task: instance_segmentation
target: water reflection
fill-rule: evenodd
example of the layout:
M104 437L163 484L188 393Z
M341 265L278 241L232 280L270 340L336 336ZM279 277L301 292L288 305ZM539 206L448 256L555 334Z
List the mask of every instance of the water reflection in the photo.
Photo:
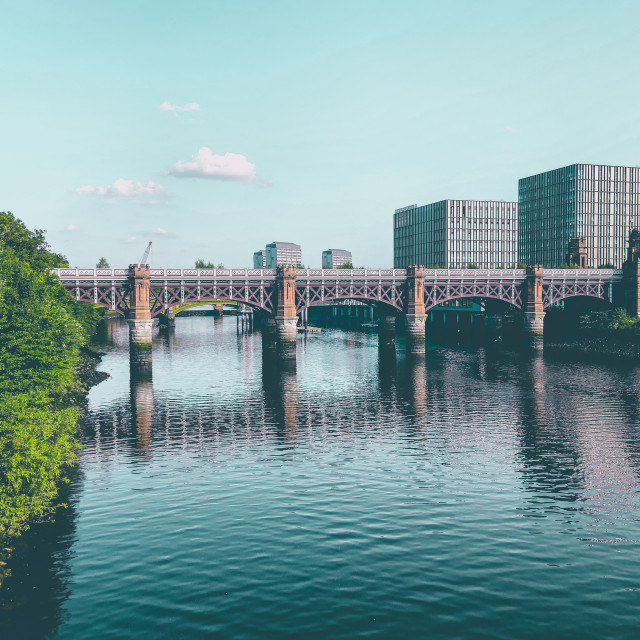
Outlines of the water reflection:
M55 637L57 629L69 618L64 606L71 592L71 579L70 562L75 535L77 514L76 508L81 482L77 474L73 474L70 485L63 488L60 499L67 504L58 510L54 521L33 526L15 546L15 551L11 560L12 576L4 582L0 591L0 638L25 640Z
M148 453L152 442L152 430L154 403L152 370L150 366L143 368L132 366L130 380L131 392L132 426L136 435L136 441L141 453Z
M72 485L72 508L55 524L62 529L34 529L50 541L44 559L33 550L16 570L18 577L37 561L48 574L34 578L42 594L11 610L13 629L36 624L27 613L35 607L47 620L42 637L60 625L60 638L80 637L90 627L94 637L212 637L284 637L292 627L303 637L352 638L366 631L375 612L378 637L419 637L427 626L435 637L468 637L477 614L489 621L495 638L532 636L598 638L616 631L621 638L632 628L630 608L619 596L624 588L635 588L640 569L637 553L640 375L638 370L599 366L492 348L430 346L421 358L407 354L400 337L397 347L379 346L376 335L330 330L298 342L297 359L284 359L262 345L260 333L238 329L235 319L178 318L175 329L154 337L153 362L129 357L127 333L113 322L104 341L111 350L103 363L113 377L93 391L81 464L83 480ZM597 611L583 607L585 598L599 602ZM562 565L562 578L544 571ZM596 553L585 552L585 545L599 545Z
M294 437L297 426L297 407L298 403L297 372L296 358L281 358L278 354L271 351L265 351L262 355L262 379L265 402L267 411L272 415L272 419L275 424L281 426L284 431L286 437Z

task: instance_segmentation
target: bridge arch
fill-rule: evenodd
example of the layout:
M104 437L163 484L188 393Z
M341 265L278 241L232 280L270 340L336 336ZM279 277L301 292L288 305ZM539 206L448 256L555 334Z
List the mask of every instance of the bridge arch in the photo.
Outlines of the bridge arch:
M351 283L333 283L318 285L296 285L296 310L298 314L307 308L348 301L355 301L374 306L396 314L404 312L404 294L405 284L392 284L381 286L365 282Z
M543 285L543 308L546 309L566 300L575 299L591 300L596 299L600 300L610 305L612 302L612 295L611 284L606 284L599 282L592 282L570 281L559 283L551 283Z
M168 307L177 306L192 303L212 304L216 302L227 303L240 303L262 312L272 315L275 311L275 287L271 286L263 287L261 292L259 289L226 285L221 286L196 284L189 285L175 284L155 285L151 283L150 291L151 316L155 317L166 311Z
M523 301L521 283L515 280L491 282L492 281L466 282L461 280L446 282L425 282L425 311L446 301L468 299L473 300L492 299L504 302L518 309L522 309Z

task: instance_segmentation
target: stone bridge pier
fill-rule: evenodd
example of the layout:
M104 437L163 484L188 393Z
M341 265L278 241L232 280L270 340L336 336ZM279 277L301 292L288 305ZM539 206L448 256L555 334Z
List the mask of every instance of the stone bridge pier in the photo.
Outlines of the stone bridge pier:
M424 297L425 275L423 266L409 266L407 269L407 289L406 324L406 330L407 350L413 353L421 353L425 351L425 332L426 314Z
M295 294L296 288L296 270L294 266L287 265L277 267L276 280L276 286L277 304L275 318L275 326L278 343L281 352L286 355L295 355L297 335L297 318Z
M524 322L524 330L525 344L535 350L539 350L543 348L544 321L545 314L543 304L543 266L527 266L526 271L525 289Z
M130 343L138 346L151 348L153 321L150 308L150 265L130 265L128 274L129 296L129 306L127 314L127 319L129 326L129 333Z

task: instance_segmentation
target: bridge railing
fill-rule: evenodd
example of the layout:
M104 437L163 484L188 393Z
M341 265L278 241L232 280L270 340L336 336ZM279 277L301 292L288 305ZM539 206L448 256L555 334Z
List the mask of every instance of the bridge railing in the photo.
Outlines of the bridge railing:
M623 276L623 269L545 269L543 273L543 280L598 280L621 281Z
M259 279L274 279L277 271L273 269L207 269L151 268L150 275L152 280L167 279L193 280L222 278ZM297 269L296 277L303 280L314 279L405 279L408 272L404 269ZM525 269L425 269L425 280L523 280L526 275ZM51 270L60 280L77 281L118 281L127 280L129 269L69 268L60 268ZM545 269L543 273L544 280L599 280L618 281L622 280L622 269Z

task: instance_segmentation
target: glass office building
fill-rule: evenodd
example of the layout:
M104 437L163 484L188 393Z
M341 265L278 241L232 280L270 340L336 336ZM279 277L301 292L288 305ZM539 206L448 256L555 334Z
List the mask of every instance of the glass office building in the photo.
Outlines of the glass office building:
M266 268L266 250L260 250L253 253L253 269L259 269Z
M301 254L301 246L295 243L281 242L274 242L266 245L265 267L269 269L274 269L278 266L283 265L291 265L296 266L302 263Z
M620 269L626 257L629 232L632 228L640 228L640 168L603 165L576 164L520 179L518 188L519 210L519 259L528 264L538 264L551 268L560 266L567 262L568 245L571 238L585 237L587 252L587 267L594 268L604 265L612 265Z
M346 264L352 264L352 253L346 250L336 249L330 249L322 252L322 269L334 269Z
M394 268L405 268L410 265L423 265L427 267L454 268L467 268L470 264L480 268L492 269L501 267L510 268L516 266L518 253L518 204L514 202L465 200L445 200L422 206L413 205L396 210L394 217Z

